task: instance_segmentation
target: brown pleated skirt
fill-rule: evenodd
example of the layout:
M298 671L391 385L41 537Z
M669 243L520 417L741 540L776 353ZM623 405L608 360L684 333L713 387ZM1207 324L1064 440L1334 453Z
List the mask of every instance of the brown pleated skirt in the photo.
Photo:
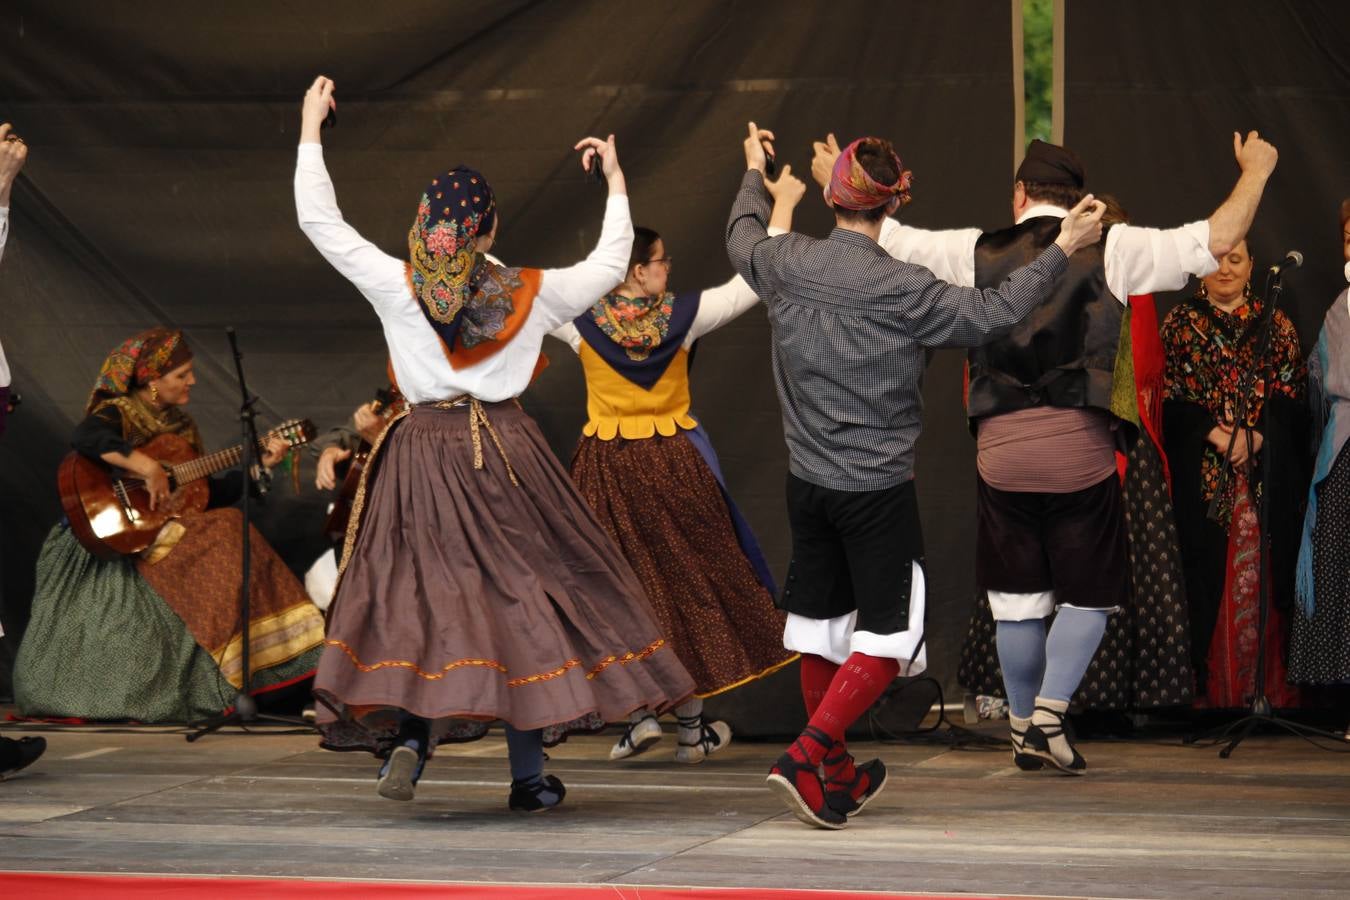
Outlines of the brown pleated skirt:
M583 496L639 576L658 621L682 663L695 679L699 697L717 694L773 672L797 656L783 645L785 616L743 552L719 481L691 441L682 433L636 440L582 438L572 461L572 474Z
M434 742L472 740L499 718L520 729L544 728L549 745L578 730L595 730L641 707L663 710L686 698L695 687L653 618L640 583L573 486L530 417L514 401L481 405L489 421L478 430L482 468L477 468L469 405L448 409L420 405L393 424L376 446L334 602L315 686L325 747L387 751L401 710L431 720Z

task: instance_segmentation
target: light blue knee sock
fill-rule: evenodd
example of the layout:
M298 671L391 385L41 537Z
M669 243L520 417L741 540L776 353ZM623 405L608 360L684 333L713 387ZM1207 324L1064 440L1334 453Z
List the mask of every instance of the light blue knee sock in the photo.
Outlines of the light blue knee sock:
M1105 610L1080 609L1065 606L1060 608L1050 629L1045 648L1045 669L1039 693L1041 697L1068 702L1076 691L1102 640L1109 615Z
M1010 713L1020 718L1029 718L1032 714L1036 697L1041 688L1046 669L1046 635L1045 620L1040 618L1017 621L998 620L996 624L996 642Z

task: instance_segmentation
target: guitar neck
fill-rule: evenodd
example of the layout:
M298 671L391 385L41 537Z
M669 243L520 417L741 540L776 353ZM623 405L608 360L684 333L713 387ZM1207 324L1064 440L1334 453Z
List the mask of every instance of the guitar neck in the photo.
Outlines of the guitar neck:
M180 486L234 467L238 466L242 455L242 444L172 466L172 475L176 483Z

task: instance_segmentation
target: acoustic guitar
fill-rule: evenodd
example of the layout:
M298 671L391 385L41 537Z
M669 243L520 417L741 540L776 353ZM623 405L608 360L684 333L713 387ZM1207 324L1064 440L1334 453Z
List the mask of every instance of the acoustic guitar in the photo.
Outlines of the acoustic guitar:
M143 478L73 452L67 455L58 468L58 484L62 505L76 539L92 554L103 559L138 553L151 546L164 525L170 520L205 510L210 496L206 477L239 465L243 445L199 457L186 440L175 434L162 434L137 449L158 461L168 474L171 496L152 511ZM288 420L259 439L264 445L272 438L280 438L293 448L314 439L315 427L309 420Z
M357 450L351 458L344 479L335 496L333 507L324 525L324 533L332 542L340 544L345 538L361 476L368 462L372 445L363 439ZM378 390L373 405L373 412L386 423L407 407L406 400L396 388L392 387L386 390Z

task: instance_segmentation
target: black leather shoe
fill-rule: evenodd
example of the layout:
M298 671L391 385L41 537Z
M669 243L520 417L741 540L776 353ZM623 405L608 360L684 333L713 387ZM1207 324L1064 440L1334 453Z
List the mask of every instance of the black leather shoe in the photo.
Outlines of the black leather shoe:
M5 778L29 766L42 756L47 746L45 739L41 737L24 737L19 739L0 738L0 781Z
M512 782L508 805L512 811L529 812L539 812L554 808L561 804L566 794L565 786L556 776L548 775L528 785L517 780ZM550 792L558 796L554 802L545 802L539 795Z

